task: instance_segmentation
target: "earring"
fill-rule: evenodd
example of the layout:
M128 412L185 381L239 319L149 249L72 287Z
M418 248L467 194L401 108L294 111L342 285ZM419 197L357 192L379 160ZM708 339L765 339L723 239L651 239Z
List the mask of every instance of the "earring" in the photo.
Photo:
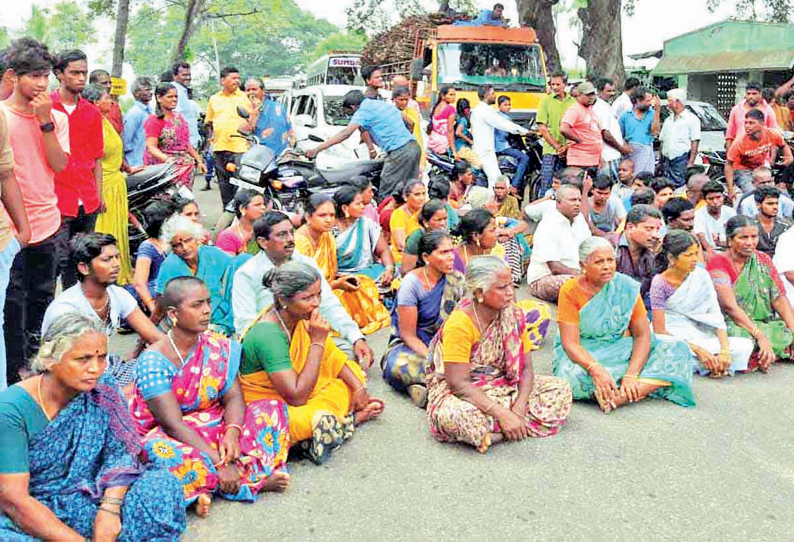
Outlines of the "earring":
M349 218L350 216L348 211L345 211L345 218Z
M480 244L480 240L478 239L477 238L476 243L476 244L479 249L481 245Z

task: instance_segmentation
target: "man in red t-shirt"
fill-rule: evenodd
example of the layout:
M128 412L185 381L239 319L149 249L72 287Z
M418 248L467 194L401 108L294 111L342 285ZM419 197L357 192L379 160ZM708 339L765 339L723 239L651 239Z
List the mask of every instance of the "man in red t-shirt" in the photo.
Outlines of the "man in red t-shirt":
M596 89L590 82L583 82L578 85L577 89L579 93L576 99L577 103L570 106L566 111L562 118L560 131L563 136L570 141L567 152L567 166L572 167L579 167L585 169L591 169L591 176L595 178L595 170L600 163L603 146L602 131L593 108L597 98Z
M752 182L752 171L760 167L769 166L775 163L778 155L778 149L782 149L783 161L787 166L791 164L793 159L792 152L778 131L770 129L764 127L764 113L756 108L746 112L744 123L745 134L740 136L731 145L728 151L725 167L725 174L728 194L733 197L734 191L734 185L738 184L744 194L753 189Z
M93 233L97 217L104 207L101 200L102 188L102 169L101 162L104 152L102 117L98 107L79 96L86 86L88 71L86 56L82 51L74 50L58 54L53 70L61 85L51 95L53 109L65 113L69 120L70 144L71 152L67 168L56 174L55 187L62 219L62 225L58 235L60 244L59 272L64 290L77 282L76 270L70 256L69 242L77 233Z

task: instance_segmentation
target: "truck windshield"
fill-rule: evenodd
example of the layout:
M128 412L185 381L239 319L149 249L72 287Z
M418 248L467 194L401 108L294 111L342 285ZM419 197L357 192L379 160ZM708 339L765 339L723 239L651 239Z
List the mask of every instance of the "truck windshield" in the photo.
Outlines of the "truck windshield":
M347 126L349 123L352 115L346 115L342 106L344 96L325 96L323 101L324 103L324 113L326 124L333 126Z
M476 85L489 84L494 86L496 90L545 90L546 81L544 73L541 49L536 45L518 45L471 43L444 43L438 45L438 84L472 84Z
M358 85L359 83L363 85L363 81L360 76L359 68L353 67L328 67L326 84L333 85L333 84L342 85Z

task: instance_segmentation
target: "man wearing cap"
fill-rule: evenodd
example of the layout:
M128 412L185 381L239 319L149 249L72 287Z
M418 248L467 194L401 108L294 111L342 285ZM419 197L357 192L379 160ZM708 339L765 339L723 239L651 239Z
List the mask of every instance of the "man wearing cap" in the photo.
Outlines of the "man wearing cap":
M596 101L596 89L591 82L583 82L578 85L576 103L569 107L563 116L560 129L561 134L572 143L568 144L567 157L567 166L572 167L577 167L590 170L591 176L595 178L595 169L600 165L603 143L602 131L593 108Z
M686 169L694 165L701 136L701 124L699 118L686 108L686 91L682 89L672 89L667 94L667 108L671 113L663 124L659 138L661 143L661 159L664 175L672 181L678 189L686 183Z
M393 105L382 100L365 99L363 92L353 89L345 95L343 101L343 110L347 114L352 112L353 116L346 128L313 149L307 151L306 156L311 159L321 152L346 140L357 130L369 132L371 138L387 155L382 170L379 190L381 194L392 194L397 184L419 177L419 166L421 150L413 135L407 128L403 120L402 112Z

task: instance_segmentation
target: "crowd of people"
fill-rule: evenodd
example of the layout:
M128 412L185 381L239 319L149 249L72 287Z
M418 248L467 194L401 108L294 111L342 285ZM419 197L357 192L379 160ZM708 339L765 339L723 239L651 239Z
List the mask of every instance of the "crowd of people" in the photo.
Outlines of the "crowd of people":
M393 103L377 97L384 80L376 65L361 70L369 88L345 95L349 126L307 154L310 158L358 132L374 152L376 144L385 154L378 205L370 179L352 178L332 195L314 194L299 218L275 209L262 194L230 185L227 169L248 147L237 131L254 132L277 153L296 142L285 110L267 97L261 79L242 80L236 68L220 70L221 90L210 98L205 116L214 151L210 161L199 146L198 106L190 97L190 64L178 61L157 85L145 77L134 82L135 104L122 116L105 70L91 71L81 50L52 55L44 44L23 37L0 54L0 183L4 212L0 221L0 283L5 309L0 402L0 531L3 539L115 540L176 539L184 530L188 506L205 518L215 497L252 502L260 492L284 491L291 482L286 463L291 455L322 464L363 425L382 416L386 404L369 392L367 372L377 359L365 336L389 326L389 344L379 359L383 380L426 411L429 433L440 442L462 442L484 453L498 441L552 436L562 430L575 400L594 400L605 414L646 398L662 398L685 407L695 406L694 373L714 378L760 369L792 357L794 280L789 186L778 186L769 167L779 159L789 166L792 152L776 130L774 112L752 83L731 116L725 186L693 167L700 135L699 120L687 110L684 91L668 92L669 118L660 122L660 100L630 79L620 97L607 77L578 84L572 97L564 74L554 73L537 117L543 144L543 198L521 203L524 161L507 143L507 135L528 133L508 118L510 100L483 85L475 108L445 87L430 110L425 142L407 81L393 78ZM195 200L155 201L144 210L147 239L130 255L125 174L162 161L175 164L178 184L192 188L194 178L214 165L222 205L235 208L236 220L213 239L200 222ZM531 357L551 331L551 304L557 304L552 375L536 375ZM422 162L426 151L450 154L456 161L450 177L424 180ZM110 351L108 338L124 326L139 335L132 354ZM519 169L512 179L499 171L497 154L514 156ZM516 301L516 288L525 277L533 299ZM661 139L661 175L657 176L652 141ZM489 186L474 186L475 170L482 169ZM59 84L50 92L51 72Z

